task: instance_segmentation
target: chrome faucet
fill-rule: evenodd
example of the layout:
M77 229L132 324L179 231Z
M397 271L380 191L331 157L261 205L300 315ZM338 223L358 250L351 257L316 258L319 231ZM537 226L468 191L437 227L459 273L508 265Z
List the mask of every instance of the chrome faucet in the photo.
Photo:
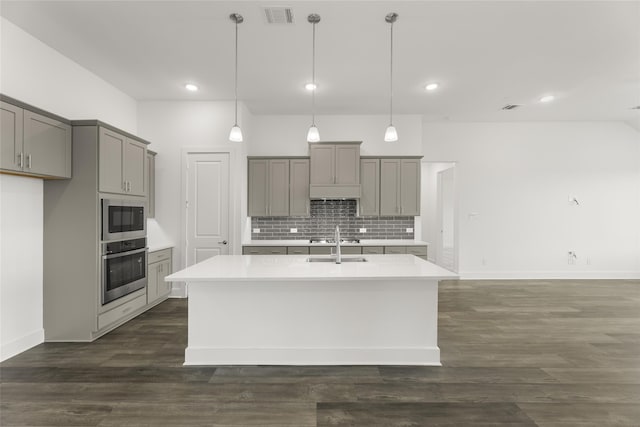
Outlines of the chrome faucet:
M341 264L341 255L340 236L340 232L339 227L337 224L335 232L336 252L336 264Z

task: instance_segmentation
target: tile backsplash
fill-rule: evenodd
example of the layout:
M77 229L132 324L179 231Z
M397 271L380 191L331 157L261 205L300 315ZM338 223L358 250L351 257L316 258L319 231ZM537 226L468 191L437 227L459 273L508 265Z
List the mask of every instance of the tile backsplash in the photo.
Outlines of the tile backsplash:
M253 217L251 221L252 232L251 236L252 240L307 240L313 238L333 238L336 225L340 226L342 238L373 239L414 239L414 233L405 231L409 228L414 229L414 217L393 216L389 217L357 217L357 202L353 200L310 200L310 217ZM296 228L298 233L290 233L291 228ZM358 232L362 228L367 228L365 233ZM260 229L260 233L254 233L253 229Z

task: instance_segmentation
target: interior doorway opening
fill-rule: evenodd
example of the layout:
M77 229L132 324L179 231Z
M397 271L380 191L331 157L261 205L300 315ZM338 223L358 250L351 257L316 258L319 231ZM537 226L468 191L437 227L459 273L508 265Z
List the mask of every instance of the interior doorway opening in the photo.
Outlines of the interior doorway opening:
M456 162L422 162L422 192L421 196L422 230L423 240L429 243L428 258L432 262L451 271L458 272L458 257L459 251L458 246L458 201L456 189Z

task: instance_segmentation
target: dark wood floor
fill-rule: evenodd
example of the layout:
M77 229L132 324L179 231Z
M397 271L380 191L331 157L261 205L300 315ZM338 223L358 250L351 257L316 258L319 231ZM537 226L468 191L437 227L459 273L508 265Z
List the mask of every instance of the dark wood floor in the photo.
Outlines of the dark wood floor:
M186 340L186 300L169 300L94 343L46 343L1 363L1 425L60 426L226 426L249 425L272 426L383 425L406 426L640 426L640 281L519 281L447 282L440 287L440 339L443 367L365 366L315 367L181 367Z

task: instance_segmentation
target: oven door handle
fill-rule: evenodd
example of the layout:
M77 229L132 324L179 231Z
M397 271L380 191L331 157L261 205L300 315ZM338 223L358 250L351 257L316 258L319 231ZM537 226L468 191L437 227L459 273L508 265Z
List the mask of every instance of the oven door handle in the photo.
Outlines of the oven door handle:
M143 249L139 249L125 252L121 252L110 254L106 254L102 256L102 259L105 260L119 257L131 255L148 251L148 248L141 248Z

